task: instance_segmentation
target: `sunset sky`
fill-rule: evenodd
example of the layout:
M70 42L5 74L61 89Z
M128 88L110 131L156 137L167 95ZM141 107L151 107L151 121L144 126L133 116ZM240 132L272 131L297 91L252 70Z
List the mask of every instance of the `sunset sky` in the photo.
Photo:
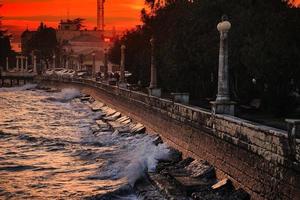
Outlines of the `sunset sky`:
M4 16L3 25L12 30L24 30L27 26L31 29L36 28L39 23L43 20L48 26L57 27L59 20L67 18L69 16L70 19L80 17L86 19L85 25L89 28L92 28L96 26L96 10L97 0L0 0L0 4L4 4L0 11L0 15ZM105 20L106 28L111 29L114 25L118 30L133 27L140 23L140 11L144 6L144 0L106 0L105 5Z
M0 11L0 16L4 16L3 25L11 31L13 32L25 30L27 26L30 29L35 29L41 21L45 22L48 26L57 27L60 19L65 19L69 16L70 19L79 17L87 19L86 20L85 24L87 28L92 28L96 26L96 5L97 0L0 0L0 4L4 4ZM105 19L106 29L111 29L114 25L118 31L133 27L138 24L140 24L140 11L144 6L144 0L106 0L105 7ZM300 4L300 0L296 0L296 4Z

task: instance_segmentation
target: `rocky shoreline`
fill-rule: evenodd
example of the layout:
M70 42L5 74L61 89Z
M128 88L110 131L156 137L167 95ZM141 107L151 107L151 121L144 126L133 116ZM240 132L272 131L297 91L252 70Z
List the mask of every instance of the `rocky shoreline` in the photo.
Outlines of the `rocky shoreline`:
M170 148L170 157L165 160L160 160L155 171L156 172L149 172L138 180L135 183L132 189L141 199L147 199L151 200L160 199L173 199L184 200L188 199L203 200L246 200L251 198L243 189L235 189L229 179L217 180L214 167L205 161L199 160L195 160L192 158L182 158L182 153L174 149ZM95 135L99 131L111 131L116 132L119 134L130 132L132 134L146 134L146 129L143 124L134 122L128 117L115 110L110 108L103 103L94 99L88 95L83 95L79 100L83 102L89 102L92 111L101 113L101 119L96 121L97 125L93 127ZM153 135L153 143L157 145L163 142L159 135ZM106 195L94 197L93 199L110 199L110 194L106 194Z
M218 180L216 177L215 168L206 161L200 160L195 160L192 158L183 158L181 152L173 148L170 147L170 153L168 158L159 160L155 170L150 172L148 171L131 185L127 185L115 191L102 195L96 195L85 199L91 200L103 200L116 199L116 196L122 196L122 194L131 193L135 193L139 199L152 200L237 200L246 200L250 199L250 195L241 188L235 189L230 179ZM116 134L146 134L146 127L142 124L134 121L127 116L109 107L100 101L94 99L91 95L82 94L82 96L74 100L76 101L80 101L90 107L93 112L97 112L99 117L91 128L93 134L107 131ZM163 141L159 135L152 135L151 137L155 146L163 143ZM57 92L59 89L39 87L39 88L48 92Z

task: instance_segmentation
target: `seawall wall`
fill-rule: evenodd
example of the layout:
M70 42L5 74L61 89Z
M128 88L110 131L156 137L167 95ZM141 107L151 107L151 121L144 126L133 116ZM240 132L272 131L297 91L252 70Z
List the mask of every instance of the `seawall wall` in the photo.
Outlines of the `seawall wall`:
M290 138L286 131L276 129L234 117L223 115L212 115L211 112L200 108L179 104L172 101L147 95L143 93L128 90L108 85L104 83L98 83L91 80L75 79L37 78L42 84L78 88L125 114L142 123L150 130L160 134L168 144L182 151L184 155L206 160L216 167L219 178L227 177L234 181L235 185L243 188L256 200L265 199L272 200L279 199L296 200L300 199L300 138Z

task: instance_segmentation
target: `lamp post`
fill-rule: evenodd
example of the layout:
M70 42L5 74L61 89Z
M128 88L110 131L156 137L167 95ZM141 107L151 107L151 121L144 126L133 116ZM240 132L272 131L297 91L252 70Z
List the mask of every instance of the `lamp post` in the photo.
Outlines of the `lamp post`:
M123 45L121 47L121 55L120 70L120 82L123 83L125 82L125 53L126 47L127 46Z
M37 58L33 53L33 72L36 73L37 73Z
M10 58L6 57L6 71L9 71L9 59Z
M151 51L151 78L150 85L148 89L149 93L149 95L160 97L161 95L161 90L162 89L158 88L157 79L157 70L155 56L155 40L153 37L150 39Z
M104 50L104 79L107 79L108 77L108 53L106 47Z
M28 69L28 57L26 55L25 60L25 70L27 73Z
M92 72L92 77L95 77L96 72L95 74L96 70L95 67L96 69L96 64L95 57L96 55L94 51L92 54L93 59L92 57L93 61Z
M21 58L21 72L24 72L24 56L19 57Z
M56 66L56 55L53 55L53 67L55 70Z
M16 56L16 71L19 71L19 56Z
M217 26L217 28L220 34L220 40L219 59L218 80L218 90L217 97L215 102L212 102L212 112L215 114L225 114L234 115L235 111L235 103L231 101L230 100L229 80L228 61L228 34L231 27L231 23L228 20L227 16L223 14L222 19L222 20Z

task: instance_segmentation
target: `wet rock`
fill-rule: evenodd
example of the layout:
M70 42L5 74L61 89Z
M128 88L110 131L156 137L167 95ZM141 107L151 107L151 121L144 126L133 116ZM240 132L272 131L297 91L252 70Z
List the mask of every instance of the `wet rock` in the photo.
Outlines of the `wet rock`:
M234 189L232 183L229 179L225 178L227 179L224 179L218 182L211 187L214 193L216 193L223 196L227 196L227 195L232 193L233 189Z
M138 199L149 200L166 200L166 199L163 194L161 194L153 184L152 185L148 178L144 178L144 177L140 179L135 183L134 190L138 197Z
M167 199L186 200L188 200L189 199L187 195L178 187L175 182L171 180L167 177L160 174L153 173L149 173L149 177L151 182L165 195Z
M174 164L177 163L182 160L182 152L181 152L178 150L174 148L170 147L169 146L170 151L169 152L169 157L166 159L159 160L162 162L169 162Z
M121 118L121 113L119 112L114 113L113 115L106 117L104 117L104 119L110 121L114 121L118 119L120 116Z
M157 146L160 144L163 144L163 142L162 138L158 135L157 134L153 140L153 144Z
M134 134L138 134L145 133L146 129L144 125L140 123L135 124L131 129L130 127L130 132Z
M186 165L186 170L187 170L191 177L202 179L204 178L207 180L215 178L215 171L214 167L209 164L208 162L199 160L195 160L192 162L187 166Z
M250 200L250 195L244 190L240 188L240 189L237 190L233 192L233 194L229 196L228 200Z

